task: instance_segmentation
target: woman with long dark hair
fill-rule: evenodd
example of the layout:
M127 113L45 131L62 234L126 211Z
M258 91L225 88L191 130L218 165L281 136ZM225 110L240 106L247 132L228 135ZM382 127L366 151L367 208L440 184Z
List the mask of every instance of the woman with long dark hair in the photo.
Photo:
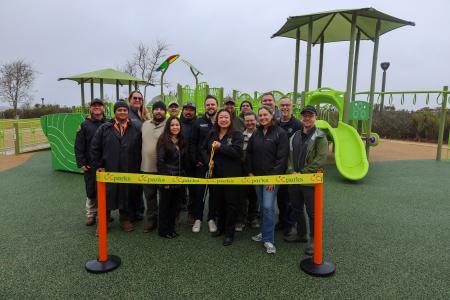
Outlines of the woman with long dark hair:
M157 166L158 174L174 176L181 176L185 175L184 166L186 159L186 149L181 131L181 121L176 117L170 117L167 121L163 132L159 138L157 144ZM178 236L175 230L176 221L176 217L181 199L183 198L184 192L182 185L166 185L160 187L159 220L158 230L161 237L172 239Z
M216 121L208 137L203 145L201 153L204 161L211 161L210 166L212 170L212 177L216 178L231 177L238 177L243 175L241 162L243 143L243 137L241 133L233 127L233 118L230 112L225 109L221 109L217 114ZM223 246L230 246L233 242L240 197L239 196L240 191L239 186L229 185L215 185L210 187L210 199L211 199L218 217L217 224L218 230L212 236L218 236L225 235L223 242Z

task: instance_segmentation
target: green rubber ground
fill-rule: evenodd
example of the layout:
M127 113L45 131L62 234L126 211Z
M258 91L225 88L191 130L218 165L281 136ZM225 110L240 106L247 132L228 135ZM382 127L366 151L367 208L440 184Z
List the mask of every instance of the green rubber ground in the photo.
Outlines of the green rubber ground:
M127 234L119 230L117 220L111 228L109 241L110 253L121 256L123 263L120 268L108 274L96 275L87 273L84 268L85 261L96 257L97 245L94 228L84 226L83 176L64 172L52 171L49 151L34 156L22 166L0 173L0 298L5 299L136 298L175 298L179 299L198 298L269 298L298 299L307 297L318 298L396 299L401 298L450 299L450 163L430 161L385 162L372 164L368 176L358 184L344 181L333 166L326 171L325 196L324 252L328 260L336 263L336 274L329 278L313 278L300 271L297 264L303 257L303 245L285 243L277 236L277 253L274 257L265 254L261 245L250 240L254 230L248 230L236 235L235 243L230 247L222 247L220 239L211 238L204 227L200 234L192 234L187 224L178 228L181 236L174 240L163 240L154 233L143 234L140 229Z

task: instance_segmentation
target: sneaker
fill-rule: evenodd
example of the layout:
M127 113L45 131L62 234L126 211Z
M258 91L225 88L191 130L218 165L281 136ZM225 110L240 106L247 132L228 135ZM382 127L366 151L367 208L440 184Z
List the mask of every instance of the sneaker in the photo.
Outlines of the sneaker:
M243 223L237 223L235 227L235 231L238 232L242 232L244 230L245 226Z
M260 233L252 237L252 240L256 242L261 242L262 240L262 233Z
M276 253L276 249L274 245L273 244L269 242L265 242L264 245L264 246L266 249L266 253L270 254L274 254Z
M213 233L217 231L217 227L214 220L213 221L212 219L208 221L208 226L210 234L211 233Z
M260 221L257 219L253 219L255 220L252 220L250 224L251 226L251 228L255 229L260 228Z
M192 228L192 232L196 233L200 232L201 226L201 221L199 220L195 220L194 224Z

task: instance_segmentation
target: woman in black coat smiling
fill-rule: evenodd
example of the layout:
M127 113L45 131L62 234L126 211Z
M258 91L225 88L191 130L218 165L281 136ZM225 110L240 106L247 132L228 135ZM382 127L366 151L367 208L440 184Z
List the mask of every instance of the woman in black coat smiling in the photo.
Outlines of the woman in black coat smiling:
M211 163L210 168L212 168L212 177L216 178L231 177L238 177L243 175L241 162L243 143L243 135L233 127L233 118L227 110L223 109L218 112L216 121L213 128L205 142L202 148L202 157L205 162L209 162L213 148L214 154ZM239 186L229 185L215 185L210 187L210 196L218 217L218 231L212 235L214 236L226 235L222 245L227 246L233 244L237 214L237 210L239 206Z
M157 164L158 174L174 176L185 176L186 149L181 130L181 125L180 120L176 117L170 117L167 121L163 132L159 138L157 144ZM159 224L158 228L160 237L169 238L170 239L178 236L175 230L175 226L176 218L181 200L184 196L184 189L182 185L166 185L159 188L160 193L159 214Z

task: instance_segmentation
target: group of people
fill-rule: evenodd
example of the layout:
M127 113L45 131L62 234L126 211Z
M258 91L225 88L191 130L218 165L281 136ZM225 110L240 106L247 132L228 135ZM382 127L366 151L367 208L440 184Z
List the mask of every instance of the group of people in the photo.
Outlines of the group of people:
M162 101L153 103L151 113L147 111L143 95L137 90L129 94L128 101L117 101L114 106L114 117L108 121L105 117L103 101L97 98L90 103L90 114L80 126L76 137L75 150L77 165L83 170L86 189L86 225L90 226L96 224L96 189L95 172L100 169L111 172L143 173L202 178L209 177L213 178L273 175L295 173L310 173L320 171L326 160L328 145L325 134L315 126L317 112L313 106L305 106L301 112L301 121L292 115L293 103L288 97L281 98L277 107L272 93L263 93L261 107L254 113L251 101L243 101L240 105L240 114L236 115L236 104L233 98L225 98L223 108L219 109L218 100L209 94L204 101L204 115L197 117L196 106L191 103L183 104L181 112L178 102L170 102L167 107ZM161 237L171 239L177 237L176 227L180 218L180 211L185 207L188 211L188 221L194 233L200 232L204 220L205 202L208 201L207 223L209 232L215 237L223 236L223 246L232 245L236 231L242 231L246 225L261 231L251 239L263 244L267 253L275 253L275 230L283 230L285 242L299 242L308 243L304 253L313 255L314 211L314 191L312 186L298 185L287 186L267 185L244 186L200 185L157 185L107 184L107 201L108 221L112 222L110 211L119 210L121 228L125 231L134 231L136 222L144 219L144 233L156 230ZM279 209L279 220L276 224L275 200ZM309 236L308 232L305 210L309 221Z

